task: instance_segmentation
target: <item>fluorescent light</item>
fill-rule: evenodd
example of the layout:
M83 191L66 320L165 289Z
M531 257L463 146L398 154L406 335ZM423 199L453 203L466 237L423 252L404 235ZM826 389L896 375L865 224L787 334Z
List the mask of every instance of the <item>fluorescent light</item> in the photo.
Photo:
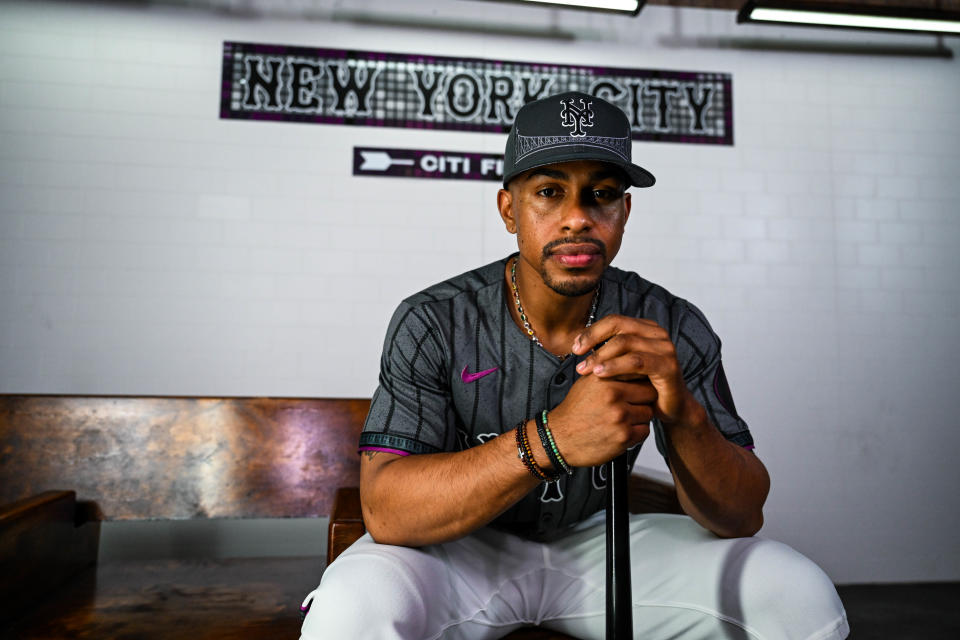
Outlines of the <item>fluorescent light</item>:
M738 14L738 22L755 22L865 29L950 34L960 34L960 14L911 8L855 4L855 0L845 4L829 4L783 0L748 0Z
M960 22L941 20L864 15L863 14L835 13L762 8L758 7L751 12L750 19L757 21L774 22L786 22L804 24L876 29L920 31L927 32L960 33Z
M639 11L643 3L638 0L519 0L521 1L549 5L556 5L567 6L576 8L602 10L623 12L635 14Z

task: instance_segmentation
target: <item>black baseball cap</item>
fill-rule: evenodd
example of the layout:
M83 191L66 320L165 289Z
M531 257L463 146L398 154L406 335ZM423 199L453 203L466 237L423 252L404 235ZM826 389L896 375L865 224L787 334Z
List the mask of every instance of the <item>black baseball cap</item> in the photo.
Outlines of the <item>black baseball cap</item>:
M581 92L571 91L547 97L525 104L518 112L507 139L505 150L503 184L505 188L513 177L530 169L556 163L580 160L595 160L615 165L624 171L633 186L650 188L656 181L650 172L632 163L632 143L631 128L626 115L621 109L603 99Z

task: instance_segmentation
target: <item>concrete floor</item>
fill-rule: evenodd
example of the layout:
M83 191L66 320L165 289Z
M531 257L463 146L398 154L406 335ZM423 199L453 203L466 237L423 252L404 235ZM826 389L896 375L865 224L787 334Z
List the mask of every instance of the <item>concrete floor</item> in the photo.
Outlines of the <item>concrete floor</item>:
M851 629L850 640L960 640L960 583L925 583L920 584L862 585L846 585L837 588L846 609Z

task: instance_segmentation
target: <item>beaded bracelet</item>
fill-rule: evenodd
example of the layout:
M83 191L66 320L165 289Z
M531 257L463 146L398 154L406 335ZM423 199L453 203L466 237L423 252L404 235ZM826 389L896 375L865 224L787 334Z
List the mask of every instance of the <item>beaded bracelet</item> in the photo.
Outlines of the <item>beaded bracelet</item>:
M560 477L557 475L548 475L536 462L533 456L533 452L528 440L525 426L527 421L523 420L516 428L516 436L518 451L518 456L531 474L541 482L551 482L555 481Z
M516 428L516 437L518 452L518 456L530 473L539 481L545 481L546 478L541 469L533 459L532 452L529 447L529 443L526 441L525 430L525 421L521 421Z
M552 464L557 471L561 471L569 475L573 475L573 470L567 463L559 451L553 438L552 433L548 427L547 410L543 410L536 420L538 433L542 444Z

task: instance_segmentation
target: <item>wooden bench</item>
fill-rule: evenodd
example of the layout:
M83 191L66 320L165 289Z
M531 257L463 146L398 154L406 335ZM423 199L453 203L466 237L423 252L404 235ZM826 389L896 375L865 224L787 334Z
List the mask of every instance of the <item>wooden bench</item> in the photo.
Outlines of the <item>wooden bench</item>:
M0 506L0 634L0 638L98 638L119 637L216 639L278 637L297 638L300 624L299 602L317 583L324 566L364 532L359 502L357 437L369 405L368 399L161 398L0 395ZM99 537L103 521L319 517L330 515L327 556L242 558L138 559L97 563ZM680 512L670 485L634 475L631 484L631 510ZM509 638L561 638L556 634L533 629L512 633Z

